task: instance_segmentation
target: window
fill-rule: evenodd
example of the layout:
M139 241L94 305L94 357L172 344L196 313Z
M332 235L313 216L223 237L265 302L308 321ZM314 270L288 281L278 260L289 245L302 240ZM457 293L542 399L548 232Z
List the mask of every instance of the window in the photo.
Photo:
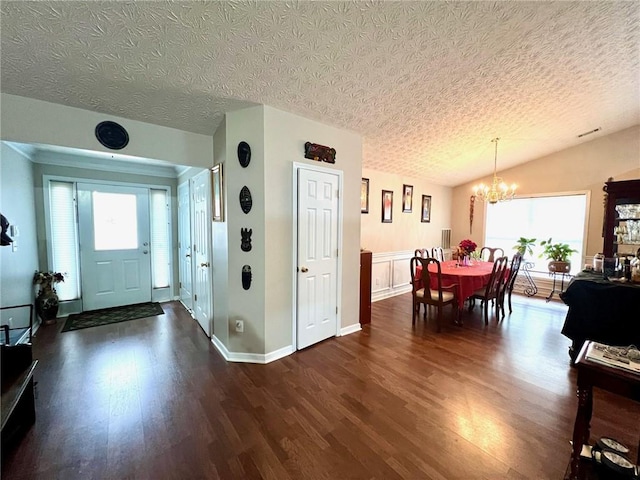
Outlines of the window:
M587 194L568 194L563 195L523 198L517 198L507 202L502 202L488 206L487 211L485 238L485 245L504 248L505 254L510 256L513 252L517 239L521 237L536 238L536 243L533 256L525 255L526 259L534 264L533 271L547 272L548 259L539 257L543 250L539 243L552 237L553 243L566 243L578 252L571 256L571 273L575 274L582 269L584 240L587 210Z
M152 189L150 198L151 208L151 234L152 284L153 288L161 288L170 286L170 252L169 217L167 193L165 190L160 190Z
M64 282L58 283L55 288L60 300L66 301L80 298L80 284L78 242L78 236L75 212L75 184L71 182L51 181L49 185L49 203L51 223L51 267L53 271L65 274Z

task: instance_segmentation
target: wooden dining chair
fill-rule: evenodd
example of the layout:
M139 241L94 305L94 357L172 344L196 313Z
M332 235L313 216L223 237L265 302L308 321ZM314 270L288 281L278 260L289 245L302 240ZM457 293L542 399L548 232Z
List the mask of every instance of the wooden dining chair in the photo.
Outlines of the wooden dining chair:
M414 297L414 303L412 325L415 324L416 309L421 303L425 305L425 321L426 319L426 306L430 305L437 308L436 326L437 332L441 331L443 308L451 303L453 310L454 321L457 321L459 312L458 308L457 293L457 284L443 285L440 262L434 258L427 258L415 257L411 260L421 267L421 279L423 288L417 291ZM432 264L436 266L436 272L430 272L428 267ZM433 284L437 288L430 288Z
M445 260L444 257L444 252L442 248L440 247L435 247L431 249L431 257L434 258L440 262L442 262Z
M508 299L508 303L510 315L512 311L511 297L514 286L522 260L522 255L519 253L515 253L511 261L509 273L508 277L504 286L501 290L500 295L500 306L502 313L503 320L505 316L505 309L504 307L505 295Z
M485 246L481 248L480 253L480 259L490 262L494 262L496 257L500 257L504 256L504 250L499 247L494 248Z
M416 257L427 258L430 256L430 252L428 248L419 248L421 249L416 249L414 252L414 256Z
M495 313L497 322L500 318L499 316L500 306L499 296L504 284L504 277L508 262L508 258L505 256L497 258L494 262L490 279L486 286L481 289L476 290L469 298L469 311L472 311L475 305L475 300L478 299L482 301L484 313L485 325L488 325L488 313L490 300L495 306Z

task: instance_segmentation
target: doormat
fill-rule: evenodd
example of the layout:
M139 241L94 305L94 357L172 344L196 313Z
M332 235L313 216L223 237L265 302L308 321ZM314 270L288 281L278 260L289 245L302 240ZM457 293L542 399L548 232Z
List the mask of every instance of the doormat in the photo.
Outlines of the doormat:
M77 314L70 314L67 319L63 328L62 332L75 330L121 322L164 314L163 310L159 303L155 302L148 302L139 304L108 308L84 312Z

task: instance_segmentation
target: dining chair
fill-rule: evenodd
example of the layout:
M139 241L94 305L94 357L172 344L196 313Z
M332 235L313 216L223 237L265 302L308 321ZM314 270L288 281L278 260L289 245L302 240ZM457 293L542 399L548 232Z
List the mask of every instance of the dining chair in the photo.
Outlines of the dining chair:
M504 256L504 250L499 247L494 248L485 246L481 248L480 253L480 259L490 262L494 262L496 257L500 257ZM495 254L498 253L498 255Z
M505 296L507 296L510 315L512 311L511 297L514 286L522 260L522 255L519 253L515 253L511 261L509 274L505 284L500 293L500 306L502 313L502 318L506 317L505 316L505 311L504 304Z
M442 262L445 260L444 257L444 252L442 248L440 247L435 247L431 249L431 257L434 258L440 262Z
M497 322L500 318L499 316L500 304L500 292L504 285L504 277L508 262L507 256L498 257L494 262L490 279L486 286L481 289L476 290L469 298L469 311L472 311L475 305L475 300L479 299L483 302L483 306L485 325L488 325L488 318L489 302L492 301L495 306L495 313Z
M443 308L450 303L453 309L454 321L458 320L457 284L443 285L440 261L434 258L427 258L415 257L411 260L421 267L421 278L423 288L416 291L414 297L414 307L413 311L412 324L415 324L416 309L421 303L425 305L425 312L424 317L426 321L426 313L427 305L435 306L437 310L436 324L437 332L441 331ZM432 264L436 266L435 272L430 272L428 267ZM436 288L430 288L433 284Z
M430 256L430 252L428 248L419 248L421 249L416 249L414 252L414 256L423 258L427 258Z

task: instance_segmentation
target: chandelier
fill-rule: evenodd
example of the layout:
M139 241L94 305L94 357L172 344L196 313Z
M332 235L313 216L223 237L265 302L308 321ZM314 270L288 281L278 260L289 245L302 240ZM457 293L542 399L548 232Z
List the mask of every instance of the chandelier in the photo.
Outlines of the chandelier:
M512 184L509 188L500 176L499 178L496 173L497 169L497 151L499 138L495 138L490 141L495 143L495 147L494 170L492 183L489 186L482 183L473 187L474 194L479 200L488 202L490 204L494 204L500 201L504 201L511 200L515 195L516 185Z

